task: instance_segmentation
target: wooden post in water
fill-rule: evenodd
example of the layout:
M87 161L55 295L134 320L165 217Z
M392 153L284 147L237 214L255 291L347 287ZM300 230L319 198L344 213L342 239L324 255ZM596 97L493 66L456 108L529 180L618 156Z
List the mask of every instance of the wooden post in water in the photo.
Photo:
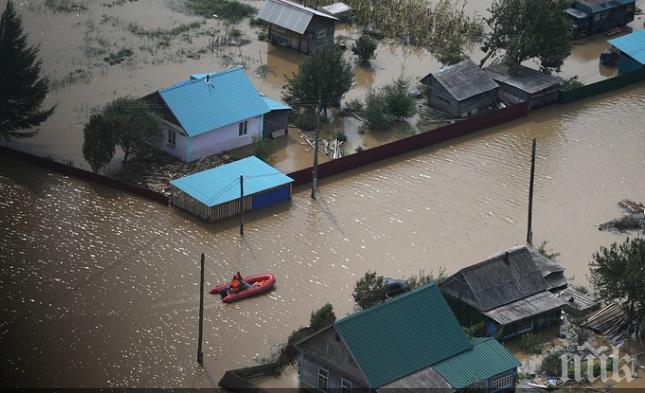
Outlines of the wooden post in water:
M315 112L316 118L316 132L315 141L314 158L312 180L312 185L311 198L315 200L316 198L316 194L318 178L318 156L319 152L320 120L320 110L321 100L319 99L318 107L317 107Z
M240 210L241 208L240 217L240 235L243 236L244 234L244 215L245 205L244 200L243 175L240 175Z
M530 246L532 243L532 217L534 182L535 167L536 147L536 139L534 138L532 142L531 168L530 173L529 195L528 208L527 241Z
M200 366L203 366L203 354L202 350L203 330L203 320L204 298L204 274L205 256L202 252L200 264L201 265L200 280L200 295L199 318L199 333L198 340L197 361Z

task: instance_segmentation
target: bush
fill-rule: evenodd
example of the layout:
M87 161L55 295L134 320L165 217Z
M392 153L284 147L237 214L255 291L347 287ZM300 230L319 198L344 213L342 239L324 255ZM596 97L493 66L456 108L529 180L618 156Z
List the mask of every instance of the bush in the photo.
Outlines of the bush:
M377 47L377 42L372 39L368 36L363 34L356 41L351 50L358 58L360 64L365 65L369 65L370 59L374 58L374 53Z
M357 281L355 285L353 296L356 303L361 309L367 309L386 300L386 289L383 282L383 276L376 275L376 272L368 272L365 273L364 277Z
M560 357L565 353L561 351L556 351L545 356L543 360L540 368L541 372L548 376L553 376L558 377L562 376L562 363Z
M481 321L477 323L468 327L463 327L464 334L469 337L483 337L485 334L485 330L486 326L484 321Z
M300 129L304 131L311 131L316 129L316 117L315 110L311 108L308 108L303 111L297 114L295 121L295 125Z
M548 242L547 241L543 241L539 246L537 249L537 252L546 258L553 260L555 260L560 257L560 253L557 252L551 249L548 249L547 246Z
M441 268L438 275L435 277L432 271L427 274L422 270L420 271L418 275L413 275L409 277L406 281L410 289L411 290L419 287L429 283L442 282L445 278L445 269Z
M363 112L364 108L364 106L362 102L358 99L354 99L346 102L345 107L346 111L354 112L359 114Z
M207 18L211 18L214 15L231 22L237 22L247 17L254 15L256 11L256 9L250 5L244 4L236 0L189 0L187 3L188 7L192 9L196 13Z
M574 76L564 82L561 88L561 90L566 91L574 90L585 86L584 83L583 83L579 81L577 76Z
M528 354L537 354L541 353L541 345L538 338L535 334L530 333L526 333L521 336L519 344L520 349L524 352Z
M325 305L318 310L312 313L310 317L310 328L317 331L333 323L336 319L335 313L334 313L332 305L330 303L326 303Z
M385 86L384 90L388 113L395 119L398 120L412 116L416 113L416 104L414 99L408 95L409 86L409 82L400 77L389 85Z
M390 128L393 122L392 116L389 114L388 110L387 99L382 91L376 91L370 90L367 95L364 114L368 127L375 130L382 130Z

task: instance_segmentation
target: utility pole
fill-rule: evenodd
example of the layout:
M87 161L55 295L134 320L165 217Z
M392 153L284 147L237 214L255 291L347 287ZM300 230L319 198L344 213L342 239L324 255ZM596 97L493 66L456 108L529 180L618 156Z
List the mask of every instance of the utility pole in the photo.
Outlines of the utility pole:
M243 181L244 183L243 175L240 175L240 210L241 208L240 217L240 235L243 236L244 234L244 213L245 207L244 198L244 194Z
M318 105L315 112L316 120L316 127L314 157L313 169L312 184L311 198L315 200L316 198L316 194L318 178L318 156L319 152L320 118L320 108L321 104L320 93L319 94L319 98Z
M200 280L200 296L199 319L199 335L198 340L197 361L200 366L203 366L203 354L202 350L203 330L203 320L204 298L204 274L205 256L202 252L200 264L201 265Z
M530 246L532 243L532 218L534 181L535 168L536 148L536 139L534 138L532 142L531 168L530 173L529 197L528 206L528 214L527 237L527 242Z

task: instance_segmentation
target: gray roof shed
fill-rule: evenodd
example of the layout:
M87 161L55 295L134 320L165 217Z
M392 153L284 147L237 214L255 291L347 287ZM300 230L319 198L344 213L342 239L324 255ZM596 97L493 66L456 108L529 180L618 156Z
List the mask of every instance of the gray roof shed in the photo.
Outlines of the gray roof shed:
M478 66L469 59L467 59L458 63L435 70L421 80L423 83L427 83L428 78L432 76L458 101L462 101L478 95L498 88L499 86L491 77Z
M295 32L299 34L303 34L309 25L314 16L317 16L338 21L338 19L326 13L313 9L285 0L265 0L257 16L260 19L265 21Z
M517 69L511 69L506 64L498 63L490 66L484 69L496 82L506 84L517 88L529 94L534 94L539 92L563 84L562 78L557 77L523 66L518 66Z

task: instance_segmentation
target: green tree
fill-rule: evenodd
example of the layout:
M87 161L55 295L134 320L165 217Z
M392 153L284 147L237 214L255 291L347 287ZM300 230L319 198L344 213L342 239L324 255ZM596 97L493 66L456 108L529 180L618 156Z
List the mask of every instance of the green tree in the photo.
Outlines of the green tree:
M466 45L463 38L459 39L458 37L463 37L459 36L452 39L442 41L436 44L432 52L435 56L439 62L446 66L458 63L466 58L462 48Z
M386 298L386 289L383 282L384 278L375 272L368 272L365 273L364 277L356 282L353 295L356 304L363 309L369 308L384 301Z
M350 65L343 59L341 50L335 45L328 44L319 48L303 60L299 67L298 72L287 78L287 83L283 97L288 104L299 109L310 107L316 107L327 116L327 108L332 105L338 105L342 97L351 87L353 80L353 76Z
M102 113L106 120L104 124L110 127L115 143L121 148L124 153L123 161L125 164L131 154L142 155L150 151L152 147L158 144L162 137L162 126L159 119L143 101L127 97L123 97L115 100L106 106Z
M330 303L326 303L323 307L312 313L310 319L310 329L317 331L335 322L336 316Z
M416 104L414 99L408 95L409 87L409 82L402 77L400 77L392 83L384 87L385 98L388 112L395 120L400 121L404 118L410 117L416 113Z
M446 278L445 272L445 268L442 267L436 277L431 270L430 274L420 269L419 274L410 276L406 281L408 285L411 290L430 283L438 283L442 281Z
M547 247L548 241L543 241L539 246L536 251L540 254L546 258L553 260L555 260L560 257L560 253L559 253L552 249L548 248Z
M84 129L83 155L85 159L90 165L93 171L98 173L100 169L111 161L115 153L115 142L112 133L112 129L102 114L93 114Z
M545 71L559 70L564 60L571 52L572 31L570 22L563 11L570 6L570 2L566 0L495 0L489 9L490 17L484 19L489 28L484 39L482 49L487 54L482 60L481 65L498 52L503 50L505 62L510 65L518 65L529 59L539 59L541 69Z
M389 113L387 99L383 91L379 90L370 90L366 97L364 114L368 127L375 130L383 130L388 128L392 125L393 121L392 117Z
M619 303L634 331L638 334L645 318L645 268L645 238L632 239L627 238L625 242L619 245L614 243L608 248L602 246L599 251L593 255L593 260L590 265L591 280L603 301L610 301L616 299L620 299Z
M38 132L30 129L39 125L51 116L55 108L43 109L42 104L49 91L49 79L40 77L41 61L37 59L38 47L28 45L27 36L23 31L21 19L16 13L13 2L9 0L0 19L0 135L5 139L31 137Z
M368 36L364 34L357 39L355 43L352 47L352 51L354 55L358 56L359 63L363 65L369 65L371 59L375 57L374 53L377 47L377 42Z

